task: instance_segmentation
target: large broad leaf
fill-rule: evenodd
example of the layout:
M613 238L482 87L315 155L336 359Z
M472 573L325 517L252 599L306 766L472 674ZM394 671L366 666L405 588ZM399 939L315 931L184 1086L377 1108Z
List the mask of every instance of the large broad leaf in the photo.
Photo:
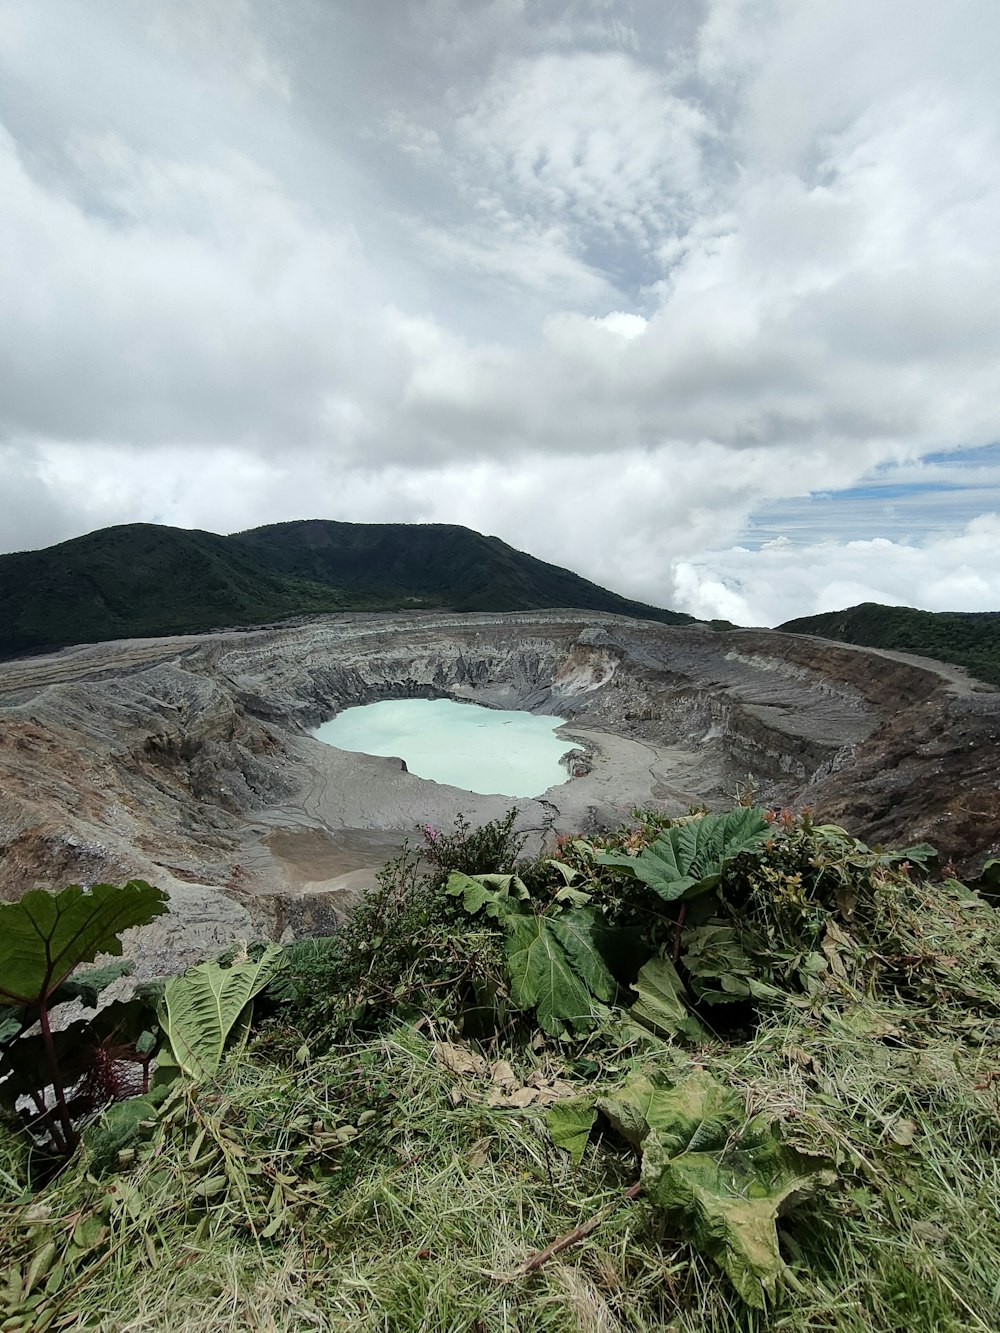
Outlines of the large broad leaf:
M614 1103L599 1102L606 1114L625 1113L632 1142L638 1132L642 1150L642 1182L645 1196L677 1217L689 1242L718 1261L748 1305L763 1307L765 1294L773 1296L784 1267L778 1245L775 1221L782 1211L832 1179L819 1159L808 1157L783 1144L765 1116L747 1120L742 1097L702 1072L696 1072L674 1088L665 1088L638 1076L618 1090Z
M536 1009L539 1026L552 1036L563 1036L570 1028L585 1029L593 1025L597 1002L610 1000L615 994L616 984L597 947L599 928L598 918L594 909L582 908L550 916L530 914L506 916L504 923L508 934L506 948L513 1001L522 1009Z
M122 887L101 883L87 890L73 884L55 895L39 890L26 893L18 903L0 906L0 1004L24 1005L45 1002L79 964L93 960L99 953L122 955L119 933L129 928L144 925L167 909L167 895L141 880L131 880Z
M690 1012L684 997L684 987L675 967L668 959L654 958L641 967L634 989L638 994L638 998L629 1011L630 1017L655 1036L665 1040L681 1034L695 1040L705 1036L703 1027Z
M281 946L270 944L257 962L248 960L225 968L214 962L199 964L167 982L158 1011L160 1022L170 1042L175 1059L185 1073L196 1079L210 1076L218 1070L228 1041L250 1002L286 964Z
M621 1134L636 1147L644 1146L648 1137L655 1132L659 1142L669 1150L670 1155L689 1150L723 1147L744 1119L742 1098L704 1073L696 1071L678 1085L667 1084L661 1076L650 1077L642 1073L633 1074L624 1084L598 1101L598 1107Z
M781 1143L770 1129L763 1132L752 1123L742 1141L722 1152L688 1151L675 1156L651 1134L644 1145L642 1177L645 1194L654 1202L685 1219L688 1241L715 1259L748 1304L762 1309L766 1295L773 1298L785 1267L779 1248L775 1221L782 1212L833 1178L814 1160Z
M449 876L446 887L446 893L456 897L461 896L465 910L474 915L485 907L485 915L495 919L500 919L516 909L516 902L529 899L528 890L519 877L512 874L488 874L472 876L454 870Z
M740 807L722 815L709 815L670 828L636 858L607 854L597 854L597 863L619 866L630 870L667 902L693 898L710 891L718 885L726 866L740 854L757 848L770 831L762 809L754 807Z

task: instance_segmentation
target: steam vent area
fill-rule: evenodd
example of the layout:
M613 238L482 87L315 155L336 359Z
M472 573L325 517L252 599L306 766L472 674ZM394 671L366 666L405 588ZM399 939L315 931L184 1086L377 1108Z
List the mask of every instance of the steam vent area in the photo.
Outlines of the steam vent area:
M1000 695L949 666L777 632L663 625L592 613L542 612L525 614L338 616L250 631L106 643L0 664L0 896L10 901L31 887L143 878L169 891L172 911L129 945L149 974L175 968L242 938L328 933L347 913L378 870L421 825L448 830L460 814L475 825L516 809L533 851L560 834L618 825L639 805L681 815L692 805L726 809L740 783L753 774L762 804L802 807L872 842L932 841L961 868L998 839L1000 807L995 775ZM404 755L359 753L327 743L312 733L353 706L403 699L448 700L548 717L558 752L551 785L529 797L473 790L410 772Z

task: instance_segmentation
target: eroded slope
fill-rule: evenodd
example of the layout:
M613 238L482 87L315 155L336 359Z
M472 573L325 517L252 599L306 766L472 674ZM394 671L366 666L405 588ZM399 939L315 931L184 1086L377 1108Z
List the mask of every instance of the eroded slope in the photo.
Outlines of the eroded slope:
M307 730L345 706L387 697L442 696L561 714L574 777L532 801L520 801L522 827L536 836L619 821L633 805L655 802L678 814L693 802L725 806L741 776L754 773L768 802L808 803L862 835L897 841L926 836L963 865L996 848L1000 815L995 769L999 696L921 664L854 648L764 631L714 632L703 626L666 627L601 614L331 616L277 629L102 644L0 665L0 893L13 897L31 886L143 876L171 892L173 915L145 937L149 968L195 956L235 936L329 928L373 871L417 824L448 825L459 811L475 821L496 817L512 803L508 798L473 795L408 774L400 761L347 754L313 740Z

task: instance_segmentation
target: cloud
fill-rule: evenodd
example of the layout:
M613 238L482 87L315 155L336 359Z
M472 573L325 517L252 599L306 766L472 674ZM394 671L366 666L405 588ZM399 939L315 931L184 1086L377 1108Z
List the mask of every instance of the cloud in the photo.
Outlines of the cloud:
M392 11L338 0L287 9L247 0L185 0L155 11L120 0L0 0L0 483L22 506L0 517L0 549L113 521L153 519L221 530L303 515L465 522L634 596L761 620L814 608L815 596L786 550L750 550L755 517L798 513L794 547L821 586L844 594L865 587L915 604L950 593L964 603L996 596L993 584L956 536L957 509L924 500L917 537L875 507L826 507L822 544L801 529L818 510L802 497L849 492L893 467L950 486L946 455L1000 439L1000 90L1000 17L986 0L897 0L849 10L831 0L708 0L700 7L611 0L420 0ZM934 551L950 574L933 580L916 552Z
M243 85L249 93L265 92L287 101L291 95L288 74L272 51L268 50L255 24L252 7L248 0L171 0L171 5L159 7L150 13L146 28L154 40L170 52L217 79L221 70L238 85Z
M0 250L18 259L0 274L0 298L11 335L0 341L0 429L8 438L186 444L213 439L273 449L290 436L334 445L326 406L334 396L374 404L405 374L405 350L393 342L378 284L350 230L322 228L248 159L227 155L210 166L140 155L118 136L76 140L72 151L100 204L89 209L43 184L31 173L10 135L0 130Z
M483 91L475 107L456 120L455 139L468 158L469 188L477 191L479 207L491 207L495 201L545 222L558 215L587 238L591 233L646 244L650 238L673 232L684 220L678 216L703 187L702 142L711 135L711 122L696 104L672 95L665 77L619 52L544 53L497 72Z
M918 545L878 538L840 543L830 541L809 545L776 540L755 551L740 547L706 553L696 561L678 562L674 572L676 597L682 606L700 618L726 618L743 625L774 625L799 616L835 610L867 601L893 605L916 605L931 611L973 611L1000 606L1000 572L995 555L1000 547L1000 513L978 515L960 531L930 539Z

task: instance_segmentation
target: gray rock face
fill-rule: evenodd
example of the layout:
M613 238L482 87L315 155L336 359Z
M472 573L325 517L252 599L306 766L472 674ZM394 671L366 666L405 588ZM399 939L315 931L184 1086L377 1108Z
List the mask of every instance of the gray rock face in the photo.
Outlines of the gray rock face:
M996 848L1000 815L994 766L1000 695L932 663L765 631L714 632L704 626L666 627L593 613L547 612L533 614L332 616L277 628L87 646L0 665L0 896L12 898L31 887L143 877L169 890L173 912L131 943L145 972L190 961L239 937L327 930L343 917L379 866L419 824L448 827L459 811L476 823L519 805L519 825L538 846L548 834L617 824L638 804L682 814L691 803L725 806L742 776L753 772L766 802L810 803L858 832L888 840L929 836L963 863ZM340 752L313 739L307 731L348 705L400 697L443 697L562 715L571 778L531 801L475 795L409 774L403 761Z

